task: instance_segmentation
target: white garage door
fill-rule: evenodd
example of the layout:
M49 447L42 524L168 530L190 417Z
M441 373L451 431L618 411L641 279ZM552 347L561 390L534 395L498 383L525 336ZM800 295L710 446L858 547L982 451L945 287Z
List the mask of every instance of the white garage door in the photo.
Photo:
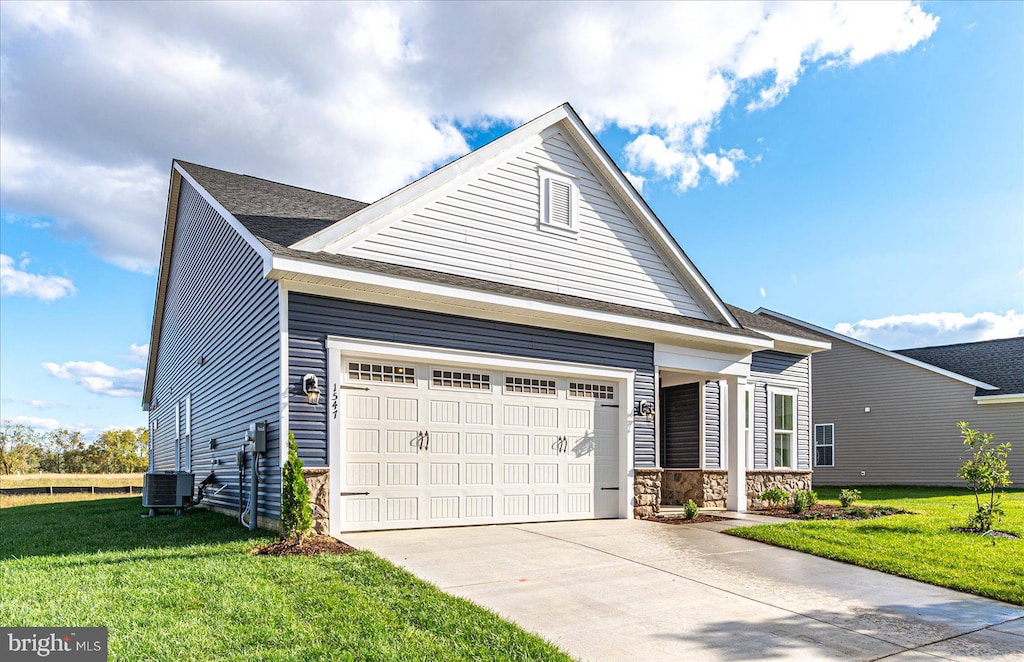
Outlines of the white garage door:
M618 512L619 384L590 379L344 357L341 362L342 379L341 458L334 471L340 471L342 531L526 522L616 517Z

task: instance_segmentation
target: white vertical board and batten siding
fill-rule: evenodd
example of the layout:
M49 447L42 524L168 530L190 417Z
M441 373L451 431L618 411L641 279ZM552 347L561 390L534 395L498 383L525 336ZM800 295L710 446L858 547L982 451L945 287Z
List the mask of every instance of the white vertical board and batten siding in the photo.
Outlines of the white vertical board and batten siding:
M774 351L753 352L748 384L753 388L753 465L748 469L769 469L770 423L768 419L768 388L775 387L793 389L797 391L796 412L796 470L811 470L810 375L810 357ZM716 380L705 384L705 469L721 469L721 465L720 402L720 385Z
M188 431L191 435L191 465L198 482L213 472L219 485L228 485L220 494L207 496L209 504L236 509L238 500L236 454L249 423L268 420L268 454L261 463L260 516L279 517L280 490L278 406L280 349L277 284L263 278L263 260L191 185L182 181L179 198L155 372L150 422L160 419L153 438L153 469L158 470L174 469L174 412L190 398ZM211 448L210 439L217 439L216 448Z
M707 320L711 319L638 225L626 213L561 134L554 131L542 141L420 209L343 249L346 254L385 262L444 271L460 275L694 317ZM540 231L540 169L562 173L574 179L579 191L578 210L579 234L571 236Z

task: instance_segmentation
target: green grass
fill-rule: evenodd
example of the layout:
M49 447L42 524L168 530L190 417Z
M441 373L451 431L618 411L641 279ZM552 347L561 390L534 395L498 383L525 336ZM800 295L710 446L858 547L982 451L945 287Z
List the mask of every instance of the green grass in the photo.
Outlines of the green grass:
M250 555L254 545L272 540L272 534L245 530L230 517L199 510L179 517L140 518L143 511L138 497L21 506L0 510L0 613L5 626L108 626L112 660L299 660L568 659L553 646L467 601L449 596L371 553L359 552L343 556L271 557Z
M1024 605L1024 491L1008 492L1002 504L1007 516L995 528L1021 536L1019 540L979 536L951 531L950 527L963 526L975 507L973 493L956 488L910 487L860 487L864 497L856 505L885 505L898 507L918 514L898 515L863 521L810 521L730 529L729 534L810 553L941 586ZM822 501L837 501L839 488L817 488Z

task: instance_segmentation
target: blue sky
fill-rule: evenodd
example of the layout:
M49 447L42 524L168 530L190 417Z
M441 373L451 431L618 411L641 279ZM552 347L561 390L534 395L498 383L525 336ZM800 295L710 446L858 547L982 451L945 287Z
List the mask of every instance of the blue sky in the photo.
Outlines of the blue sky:
M170 159L179 157L369 201L564 100L572 101L625 172L644 178L643 195L724 299L750 309L765 306L893 348L1024 334L1024 5L1017 3L924 4L868 17L839 37L829 16L787 16L790 7L705 9L690 6L655 29L620 7L600 6L585 20L587 44L602 43L601 25L626 25L642 49L606 45L617 57L602 65L599 47L582 62L568 55L512 67L506 55L537 51L516 41L531 12L508 6L499 19L447 6L343 8L328 18L307 5L295 15L296 33L277 34L285 6L264 7L254 16L228 8L62 5L24 9L4 3L0 183L0 251L6 257L0 312L0 416L48 427L58 424L88 430L145 423L138 398L154 298L156 260ZM308 27L328 20L359 29L335 58L299 58ZM439 26L492 44L478 71L453 55L430 64ZM277 58L222 35L245 32L276 36ZM727 24L748 22L765 43L752 55L744 51L745 34L715 34ZM674 20L692 50L658 55L672 41ZM185 14L209 29L183 33L167 19ZM763 90L776 95L764 108L748 110ZM730 38L738 45L725 61L716 48ZM787 46L803 43L795 70ZM497 64L509 69L508 80L493 82ZM715 91L723 69L730 94ZM645 83L636 70L662 73ZM366 57L384 65L366 74ZM329 39L308 50L339 48Z

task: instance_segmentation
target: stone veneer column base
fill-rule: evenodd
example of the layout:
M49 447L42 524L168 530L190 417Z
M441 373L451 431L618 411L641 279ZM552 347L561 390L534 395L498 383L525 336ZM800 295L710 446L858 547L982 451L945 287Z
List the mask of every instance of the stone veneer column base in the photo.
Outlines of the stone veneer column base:
M634 517L642 519L657 515L660 511L662 496L662 469L650 468L636 468L634 472L634 488L633 509Z
M684 505L691 498L699 507L725 508L728 491L728 472L724 470L674 469L665 469L661 479L661 502L666 505ZM789 493L799 490L811 490L811 479L812 475L810 471L748 469L746 490L748 507L760 507L762 504L758 498L762 491L774 485Z
M329 535L329 468L304 468L304 478L310 489L313 515L313 531L318 534Z

